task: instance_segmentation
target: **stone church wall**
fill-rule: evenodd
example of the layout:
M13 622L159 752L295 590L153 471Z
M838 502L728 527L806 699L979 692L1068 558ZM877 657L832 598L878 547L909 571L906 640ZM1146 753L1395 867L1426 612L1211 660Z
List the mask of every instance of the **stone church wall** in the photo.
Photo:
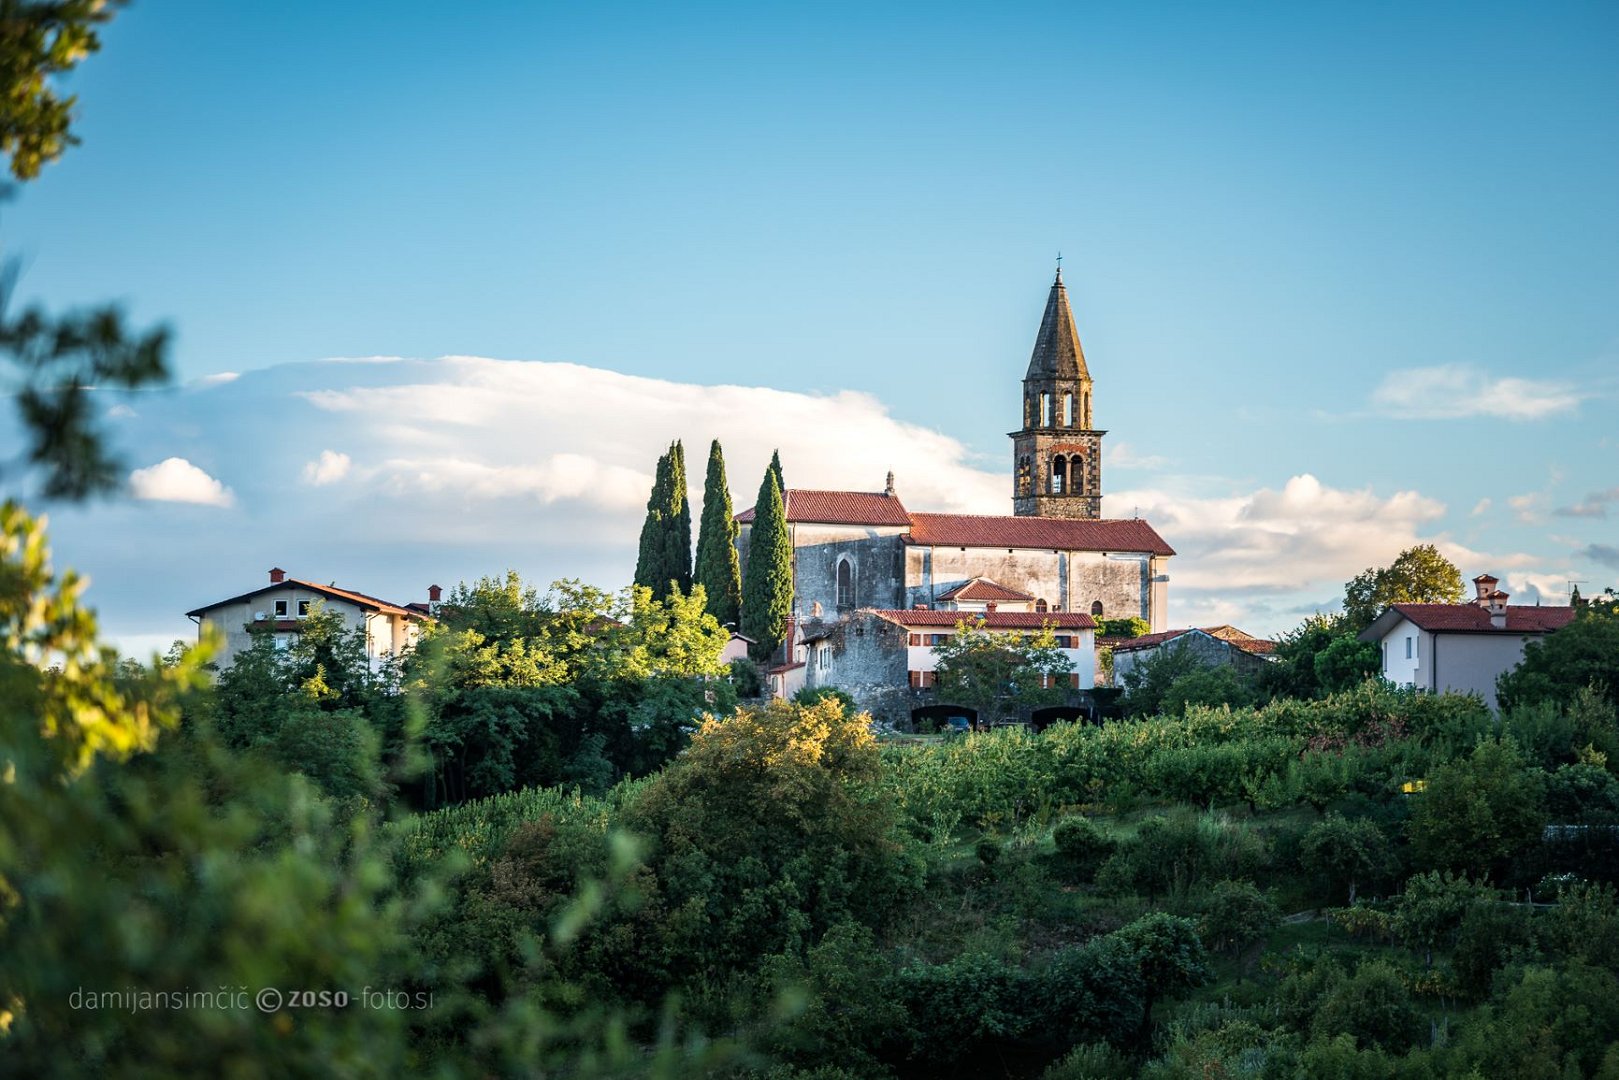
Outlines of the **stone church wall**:
M796 524L790 526L795 547L795 608L800 615L811 616L818 602L823 617L834 617L838 611L837 578L838 562L848 558L852 569L854 593L849 610L860 608L892 608L900 605L903 568L899 535L904 529L898 527L844 526Z
M1056 610L1090 613L1095 602L1102 601L1104 618L1139 616L1151 620L1151 558L1144 554L1107 555L1097 552L1055 552L1048 550L908 546L906 550L904 608L920 604L932 607L936 596L973 577L983 577L1045 601Z

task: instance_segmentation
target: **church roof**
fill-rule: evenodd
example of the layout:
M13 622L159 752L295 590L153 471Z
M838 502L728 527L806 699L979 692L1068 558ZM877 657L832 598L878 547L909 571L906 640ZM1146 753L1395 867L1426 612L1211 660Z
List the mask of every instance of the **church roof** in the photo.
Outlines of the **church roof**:
M1098 520L1076 520L1036 517L914 513L910 517L909 543L922 545L1096 551L1139 552L1168 556L1176 553L1148 523L1140 519Z
M1066 291L1059 268L1050 292L1025 379L1049 377L1070 378L1090 378Z
M905 526L910 524L911 517L897 496L876 492L832 491L789 489L785 497L786 521L793 522L827 524ZM743 524L753 523L756 509L750 508L736 515L736 521Z
M962 600L975 601L1027 601L1035 599L1030 595L1007 587L985 578L972 578L966 582L949 590L937 598L942 601Z

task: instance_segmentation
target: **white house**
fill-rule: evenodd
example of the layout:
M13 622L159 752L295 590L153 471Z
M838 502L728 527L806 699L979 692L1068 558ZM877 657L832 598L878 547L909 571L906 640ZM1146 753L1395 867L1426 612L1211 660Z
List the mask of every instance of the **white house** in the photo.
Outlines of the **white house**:
M1521 662L1526 642L1565 627L1575 616L1571 606L1531 606L1507 604L1510 595L1497 589L1498 578L1482 574L1474 580L1476 595L1473 602L1457 604L1395 604L1386 609L1359 637L1380 646L1382 677L1398 685L1429 690L1478 693L1492 709L1496 707L1496 678Z
M430 586L428 603L395 604L366 594L289 577L281 568L270 569L268 585L186 612L198 625L199 640L211 627L222 634L225 645L216 662L222 670L230 667L238 654L251 648L257 634L271 634L278 649L289 646L316 605L339 615L348 627L364 629L366 653L373 666L380 665L387 656L399 654L416 643L423 624L432 618L442 592L438 586Z

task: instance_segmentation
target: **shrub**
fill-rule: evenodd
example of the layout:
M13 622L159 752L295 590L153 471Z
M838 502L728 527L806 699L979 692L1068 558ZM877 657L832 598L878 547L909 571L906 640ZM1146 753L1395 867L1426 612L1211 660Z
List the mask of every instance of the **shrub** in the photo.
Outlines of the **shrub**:
M1393 865L1393 854L1386 839L1374 823L1364 818L1350 820L1336 814L1332 814L1305 833L1300 845L1299 857L1302 868L1322 882L1328 894L1335 897L1347 891L1347 902L1353 905L1359 885L1375 883L1387 875Z
M1423 1017L1413 1004L1398 971L1385 961L1373 960L1361 965L1354 975L1324 995L1310 1029L1316 1036L1329 1038L1342 1034L1351 1035L1360 1042L1373 1044L1400 1053L1415 1044L1426 1028Z
M1268 934L1279 923L1279 912L1270 897L1251 883L1226 880L1216 883L1205 903L1199 922L1199 931L1204 941L1216 949L1233 954L1239 953Z
M1115 841L1106 829L1086 817L1074 816L1062 820L1052 832L1059 864L1072 879L1082 882L1092 881L1101 865L1115 847Z

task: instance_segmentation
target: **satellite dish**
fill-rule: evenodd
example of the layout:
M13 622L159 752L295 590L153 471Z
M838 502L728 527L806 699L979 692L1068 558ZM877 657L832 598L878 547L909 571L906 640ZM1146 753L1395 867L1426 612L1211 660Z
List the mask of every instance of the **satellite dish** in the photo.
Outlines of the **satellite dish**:
M265 621L266 617L266 613L263 611L256 611L254 614L254 620L260 622Z

